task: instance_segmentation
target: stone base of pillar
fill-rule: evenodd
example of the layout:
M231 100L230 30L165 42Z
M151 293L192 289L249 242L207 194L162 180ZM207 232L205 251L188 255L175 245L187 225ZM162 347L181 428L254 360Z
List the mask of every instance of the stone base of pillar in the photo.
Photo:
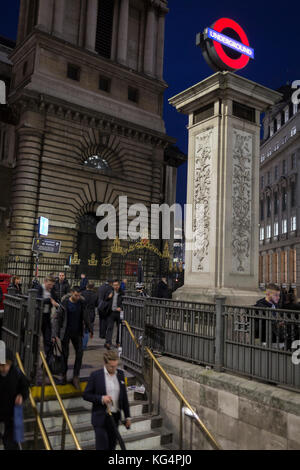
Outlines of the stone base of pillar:
M214 303L215 301L215 297L222 296L226 297L225 303L226 305L247 306L251 306L255 305L256 301L264 297L264 292L259 290L242 290L231 288L223 288L217 289L192 287L184 286L175 291L172 295L172 300L187 301L195 302Z

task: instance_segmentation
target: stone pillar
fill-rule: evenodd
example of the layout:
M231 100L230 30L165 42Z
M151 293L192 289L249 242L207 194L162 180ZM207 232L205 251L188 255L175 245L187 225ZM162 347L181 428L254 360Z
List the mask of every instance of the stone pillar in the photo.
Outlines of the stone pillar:
M13 255L27 256L32 254L31 248L33 239L35 235L38 198L40 160L40 156L42 149L42 144L43 132L32 128L22 127L18 129L18 139L17 162L14 175L12 198L13 218L12 216L10 243L10 254Z
M85 45L86 49L93 51L95 51L96 34L97 24L98 1L96 0L88 0L87 12L86 27L86 38Z
M119 23L118 36L117 57L117 61L121 64L126 65L127 63L128 36L129 11L129 0L121 0L120 7Z
M164 49L165 27L165 14L161 11L158 18L158 24L157 45L156 66L156 77L162 80L163 78L163 69L164 53Z
M155 39L154 35L155 31L155 22L156 20L155 15L155 11L153 6L149 6L148 8L146 24L145 44L144 55L144 72L149 75L154 75L154 47Z
M219 72L168 100L179 111L189 115L189 139L187 203L191 209L190 224L193 234L186 234L185 270L185 285L174 293L174 298L181 299L213 302L216 296L225 296L227 305L252 305L262 295L258 288L259 237L258 229L259 219L259 169L260 129L259 114L255 110L260 112L282 99L280 94L230 72ZM233 107L233 101L249 107L249 120L245 119Z
M19 14L18 27L17 44L21 43L24 39L26 34L26 25L28 6L28 0L24 0L20 2L20 7Z
M58 36L59 37L63 37L64 16L65 14L65 0L55 0L54 22L54 32L53 30L54 35Z
M52 28L53 6L53 0L39 0L39 5L38 16L37 27L42 30L46 32L50 33Z

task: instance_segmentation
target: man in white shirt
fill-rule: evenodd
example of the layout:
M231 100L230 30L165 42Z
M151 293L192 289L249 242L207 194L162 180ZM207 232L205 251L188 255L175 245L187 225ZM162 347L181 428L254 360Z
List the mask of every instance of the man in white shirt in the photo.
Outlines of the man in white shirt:
M124 372L117 368L119 358L116 351L110 350L104 354L104 368L94 372L91 375L83 395L84 400L89 401L93 403L92 412L92 424L95 430L96 444L96 450L114 450L116 445L117 438L110 418L107 413L107 406L111 411L117 428L121 417L121 411L123 411L125 416L125 426L128 430L131 426L129 405L125 383L125 379Z

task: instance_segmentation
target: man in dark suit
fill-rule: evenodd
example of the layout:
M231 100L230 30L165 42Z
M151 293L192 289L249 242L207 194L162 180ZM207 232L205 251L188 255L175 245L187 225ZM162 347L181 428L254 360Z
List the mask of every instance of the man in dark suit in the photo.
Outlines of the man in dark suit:
M99 337L105 340L106 336L107 326L108 317L110 313L111 300L113 296L112 280L107 280L104 284L99 287L97 292L98 300L98 308L100 328L99 329Z
M117 369L118 363L118 355L116 351L111 350L104 353L104 368L94 372L91 375L83 395L83 399L93 403L92 410L92 424L95 430L96 444L96 450L114 450L116 445L117 438L112 424L111 419L107 413L107 408L109 406L117 428L121 417L121 411L123 411L125 416L125 426L128 430L131 426L129 405L125 383L124 371Z

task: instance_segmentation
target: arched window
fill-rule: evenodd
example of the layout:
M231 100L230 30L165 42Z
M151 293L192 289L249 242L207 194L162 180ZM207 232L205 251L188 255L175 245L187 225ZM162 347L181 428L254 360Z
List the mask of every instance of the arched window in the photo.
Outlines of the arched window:
M109 170L110 168L108 163L104 158L99 155L93 155L89 157L84 161L84 164L86 167L95 169L100 170Z

